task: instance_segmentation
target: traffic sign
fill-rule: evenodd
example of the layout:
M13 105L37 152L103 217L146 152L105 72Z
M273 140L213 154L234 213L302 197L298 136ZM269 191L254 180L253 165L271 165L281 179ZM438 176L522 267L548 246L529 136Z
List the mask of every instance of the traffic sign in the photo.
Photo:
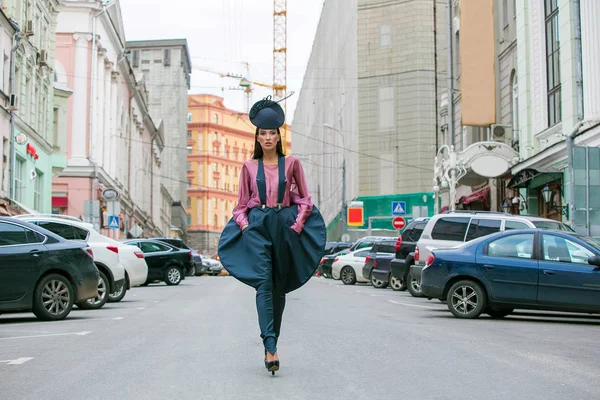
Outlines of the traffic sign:
M403 230L406 225L406 220L402 217L397 217L393 219L392 224L395 230Z
M347 209L347 225L350 226L363 226L364 224L364 210L362 206L358 207L348 206Z
M406 215L406 202L404 201L392 201L392 215Z
M119 217L120 216L110 215L108 218L109 225L109 229L116 229L118 230L120 228Z

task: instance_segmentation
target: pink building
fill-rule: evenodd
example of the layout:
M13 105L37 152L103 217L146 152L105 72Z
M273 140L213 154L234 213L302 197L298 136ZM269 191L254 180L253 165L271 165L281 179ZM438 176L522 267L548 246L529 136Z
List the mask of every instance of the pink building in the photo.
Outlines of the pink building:
M168 235L170 227L170 209L171 200L167 191L161 189L161 155L164 145L162 126L156 126L148 112L146 88L143 81L137 79L125 55L125 40L119 0L104 6L99 2L65 2L57 20L55 66L57 84L73 93L64 103L65 109L55 108L59 115L64 111L66 130L66 168L53 180L52 191L53 212L81 217L97 224L103 234L117 238ZM120 229L109 231L107 217L111 212L120 217ZM114 189L118 194L118 200L112 203L104 200L102 194L105 189ZM97 201L91 217L84 207L88 200ZM165 204L169 205L168 210L162 210Z

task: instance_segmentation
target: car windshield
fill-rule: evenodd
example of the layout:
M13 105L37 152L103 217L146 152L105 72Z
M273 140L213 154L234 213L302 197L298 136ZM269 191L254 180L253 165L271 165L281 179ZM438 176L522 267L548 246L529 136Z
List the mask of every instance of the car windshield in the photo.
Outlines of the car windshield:
M543 229L557 230L569 232L575 232L573 229L566 225L558 221L532 221L536 228Z
M596 251L600 252L600 244L599 240L588 236L580 236L579 238L595 249Z

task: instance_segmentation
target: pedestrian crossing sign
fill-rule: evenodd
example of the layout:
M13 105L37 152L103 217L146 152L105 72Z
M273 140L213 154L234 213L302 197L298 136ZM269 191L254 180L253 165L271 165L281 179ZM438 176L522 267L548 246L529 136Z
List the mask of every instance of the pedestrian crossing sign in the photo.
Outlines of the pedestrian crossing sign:
M119 218L119 216L111 215L108 219L108 223L109 229L117 229L117 231L120 227Z
M406 202L404 201L393 201L392 204L392 215L405 215L406 213Z

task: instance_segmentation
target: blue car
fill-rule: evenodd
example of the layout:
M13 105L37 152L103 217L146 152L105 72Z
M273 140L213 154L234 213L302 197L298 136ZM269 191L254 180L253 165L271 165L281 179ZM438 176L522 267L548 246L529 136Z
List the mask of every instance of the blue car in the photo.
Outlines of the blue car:
M535 229L531 230L512 230L483 237L452 249L433 250L423 270L421 286L424 296L447 301L448 308L456 318L476 318L484 312L495 318L505 317L516 309L531 309L588 313L600 313L600 244L590 237L554 230Z

